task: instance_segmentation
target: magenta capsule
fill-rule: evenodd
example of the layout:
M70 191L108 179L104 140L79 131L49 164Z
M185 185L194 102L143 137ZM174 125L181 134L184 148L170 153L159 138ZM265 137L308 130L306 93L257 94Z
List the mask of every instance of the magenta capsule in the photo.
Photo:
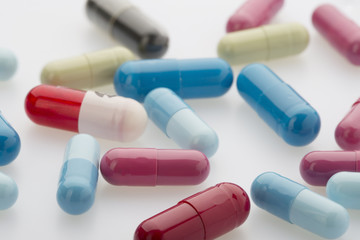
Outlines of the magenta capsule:
M207 177L209 173L210 167L208 159L204 154L197 150L175 149L171 150L167 149L155 149L151 148L147 149L135 148L115 148L108 151L103 157L100 164L100 168L102 175L107 182L114 185L139 186L174 185L195 185L204 181Z
M360 150L360 107L359 102L360 104L360 98L353 104L351 109L338 125L336 128L335 133L335 139L337 143L342 149L347 150Z
M227 23L226 30L228 32L232 32L241 30L260 26L269 22L272 17L280 10L284 3L284 0L248 0L239 8L236 11L230 18Z
M315 151L311 152L304 156L300 164L300 172L304 180L309 184L317 186L325 186L330 178L335 174L339 172L345 171L350 172L360 172L360 151Z
M313 12L312 19L313 24L315 27L331 44L334 47L354 65L360 65L360 27L354 22L348 18L346 16L333 6L329 4L325 4L320 6Z

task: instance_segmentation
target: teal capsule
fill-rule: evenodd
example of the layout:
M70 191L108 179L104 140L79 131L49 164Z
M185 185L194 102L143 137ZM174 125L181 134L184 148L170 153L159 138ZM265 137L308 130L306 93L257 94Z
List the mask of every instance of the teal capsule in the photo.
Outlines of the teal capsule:
M0 111L0 166L3 166L8 164L14 160L18 155L20 150L21 144L20 139L18 134L15 130L6 120L2 115Z

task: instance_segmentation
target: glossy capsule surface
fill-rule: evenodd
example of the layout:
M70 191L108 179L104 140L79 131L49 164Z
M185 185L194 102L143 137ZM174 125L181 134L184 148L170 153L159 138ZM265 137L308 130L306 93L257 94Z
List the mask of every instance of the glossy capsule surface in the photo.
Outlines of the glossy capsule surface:
M256 62L259 61L264 61L298 54L305 50L309 41L309 35L305 27L297 23L287 23L283 24L276 24L263 26L229 33L224 36L220 41L217 48L218 56L233 65Z
M11 178L5 174L1 172L0 173L0 210L5 210L9 208L14 205L18 197L18 188L16 182Z
M270 127L286 142L291 145L298 146L306 145L313 141L317 136L320 129L320 119L317 113L299 94L283 81L265 65L259 64L249 64L240 73L237 80L237 87L240 94L244 99Z
M206 59L185 59L181 60L169 59L140 60L127 62L120 66L115 75L114 80L115 89L118 95L135 99L139 101L144 101L145 96L152 90L156 88L163 87L169 88L182 98L201 98L221 96L227 92L231 86L233 81L233 75L232 70L229 64L223 60L218 58L210 58Z
M132 141L138 138L143 132L146 126L147 120L146 112L142 105L133 99L116 96L110 96L91 91L83 91L48 85L39 85L31 90L28 94L25 100L25 109L28 116L32 121L40 125L71 131L90 134L94 136L117 141Z
M8 49L0 48L0 81L5 81L10 79L15 73L17 69L17 59L14 53Z
M8 164L14 160L18 155L20 151L21 145L20 137L13 127L9 124L3 116L1 112L0 113L0 166L3 166Z
M267 172L258 176L253 182L251 188L251 197L253 201L257 206L282 219L298 226L322 237L330 239L334 239L343 235L347 229L349 224L349 215L345 208L338 204L318 194L311 191L306 187L280 175L272 172Z
M211 157L217 151L218 145L218 137L214 130L209 127L205 122L201 120L185 102L171 90L166 88L158 88L151 91L145 98L144 105L149 117L168 137L176 142L181 148L198 150L203 153L208 157Z
M157 58L162 56L166 51L168 47L169 39L165 31L160 28L157 23L156 23L148 17L140 10L129 2L125 0L88 0L86 6L86 11L89 19L113 37L142 58Z
M92 136L85 134L78 134L71 138L66 147L64 158L64 162L61 170L57 193L57 201L60 207L66 212L73 215L81 214L90 209L94 202L98 177L98 168L100 156L100 148L98 142Z
M347 150L360 150L360 103L360 97L352 106L350 110L337 126L335 132L335 139L337 143L342 149Z
M227 23L226 30L228 32L232 32L241 30L260 26L269 22L272 17L280 10L284 3L284 0L247 0L241 7L237 9L235 13L231 16Z
M312 185L321 186L325 186L330 178L335 174L339 172L345 171L352 172L360 172L360 151L315 151L311 152L304 156L300 164L300 172L303 179L308 183Z
M135 56L127 49L123 47L117 47L115 48L107 49L90 53L84 54L83 55L70 58L52 61L44 66L41 75L41 83L46 84L62 86L79 89L88 89L112 83L115 72L118 67L125 62L130 60L134 60Z
M319 32L337 51L350 61L353 65L360 65L360 27L353 21L346 16L335 7L329 4L323 4L315 9L312 16L312 22L314 26Z
M245 191L240 187L231 183L221 183L195 194L181 201L176 205L142 222L136 230L134 240L184 240L207 240L214 239L240 226L248 217L250 209L250 201Z
M340 204L346 208L353 209L360 209L360 173L356 172L339 172L332 176L327 183L326 188L327 196L332 200Z
M110 150L103 156L100 164L100 168L102 175L107 182L114 185L141 186L172 185L192 185L199 184L207 178L210 168L209 162L206 156L202 153L196 150L174 149L165 149L115 148Z

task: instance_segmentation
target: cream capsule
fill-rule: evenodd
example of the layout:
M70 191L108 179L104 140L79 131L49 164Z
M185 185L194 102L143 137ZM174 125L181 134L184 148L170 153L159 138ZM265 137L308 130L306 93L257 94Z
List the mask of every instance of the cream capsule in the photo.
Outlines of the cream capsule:
M135 59L134 53L123 47L117 47L115 48L107 49L90 53L84 54L83 55L60 60L56 60L49 63L43 68L41 75L41 82L44 84L56 85L79 89L90 89L99 86L113 83L113 78L117 68L125 62L131 60Z
M287 23L285 24L267 25L260 27L229 33L221 39L218 45L218 56L233 65L268 60L299 54L307 47L309 40L309 35L305 27L297 23Z

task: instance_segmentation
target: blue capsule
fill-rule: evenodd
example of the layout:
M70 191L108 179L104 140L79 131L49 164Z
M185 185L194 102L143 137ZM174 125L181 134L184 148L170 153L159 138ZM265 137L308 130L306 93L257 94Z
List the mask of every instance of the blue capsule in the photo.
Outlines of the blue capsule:
M257 177L252 184L251 189L251 198L257 206L286 221L299 226L313 233L325 238L332 239L338 238L346 232L349 224L349 215L345 208L338 204L318 194L311 191L304 186L284 177L272 172L266 172Z
M328 181L326 187L326 191L329 198L334 201L340 204L346 208L355 209L360 209L360 172L339 172L332 176Z
M17 60L15 55L14 54L14 53L7 49L0 48L0 81L4 81L9 79L15 74L17 67Z
M4 210L9 208L14 205L17 199L18 195L18 189L17 185L13 179L3 173L0 172L0 210Z
M211 58L207 59L191 59L181 60L165 59L147 60L129 61L121 65L116 72L114 79L114 83L115 89L118 95L135 99L139 101L144 101L145 96L153 89L161 87L169 88L182 98L198 98L217 97L226 93L232 85L233 79L233 74L230 65L220 58Z
M21 144L19 136L17 133L5 119L0 112L0 166L3 166L8 164L14 160L18 155L20 150Z
M85 134L78 134L71 138L67 145L65 152L64 161L61 172L57 193L57 201L60 207L67 213L75 215L81 214L87 211L92 206L95 199L95 195L98 178L98 167L100 155L100 148L98 142L92 136Z
M271 128L286 142L291 145L298 146L306 145L313 141L317 136L320 129L320 119L316 110L311 107L298 93L285 83L267 67L261 64L249 64L240 73L237 80L237 87L240 94L245 100Z
M152 91L145 97L144 105L149 117L166 135L177 143L181 147L185 149L194 149L202 152L208 157L212 156L216 151L218 147L218 138L214 130L210 128L207 124L200 119L187 104L172 91L166 88L158 88Z

